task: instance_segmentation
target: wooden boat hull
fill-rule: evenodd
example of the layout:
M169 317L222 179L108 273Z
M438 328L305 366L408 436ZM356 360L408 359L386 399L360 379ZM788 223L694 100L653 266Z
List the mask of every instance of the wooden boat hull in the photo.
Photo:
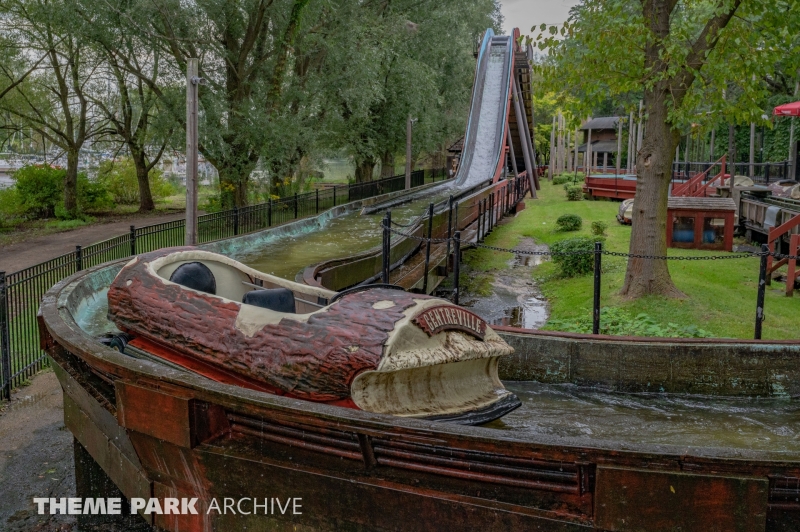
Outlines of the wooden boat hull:
M537 435L522 437L511 432L389 416L272 395L213 381L190 372L174 370L160 363L128 357L99 344L75 322L85 307L109 285L121 266L107 265L80 273L56 285L43 299L40 316L41 344L51 355L65 395L65 425L125 497L198 497L198 513L189 515L146 514L142 517L168 531L289 530L537 530L549 531L610 530L619 531L798 530L800 520L795 483L800 476L800 459L794 454L595 442L588 438L566 438ZM215 499L222 509L224 498L270 500L301 499L301 514L277 511L252 513L252 500L244 501L241 512L207 511ZM105 496L96 490L78 496Z

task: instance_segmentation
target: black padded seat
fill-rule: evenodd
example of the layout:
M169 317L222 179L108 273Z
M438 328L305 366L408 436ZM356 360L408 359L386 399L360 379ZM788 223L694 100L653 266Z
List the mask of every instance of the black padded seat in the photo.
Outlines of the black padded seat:
M294 292L286 288L275 288L273 289L255 290L245 293L242 302L246 304L252 305L272 310L277 312L292 313L296 312Z
M181 265L173 272L169 279L170 281L198 291L216 295L216 282L213 274L207 266L199 262L189 262Z

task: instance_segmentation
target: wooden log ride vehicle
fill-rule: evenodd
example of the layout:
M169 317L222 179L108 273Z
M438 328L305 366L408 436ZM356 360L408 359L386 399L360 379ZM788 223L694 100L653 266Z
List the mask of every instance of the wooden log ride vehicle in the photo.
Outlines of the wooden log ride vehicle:
M389 288L360 287L339 293L295 283L254 270L225 256L189 247L160 250L133 258L117 275L108 292L108 316L125 335L123 343L215 380L278 395L387 414L479 425L496 419L521 405L518 398L504 388L497 375L498 358L514 351L481 318L444 300Z
M140 357L129 344L122 354L99 343L96 336L114 326L106 318L107 292L128 259L83 270L54 285L42 300L39 317L41 347L49 354L64 394L64 422L76 441L76 484L78 497L198 498L197 514L138 513L149 523L173 532L202 532L238 530L414 530L666 531L705 532L720 530L783 532L800 530L800 453L789 450L699 445L681 440L671 444L599 439L591 435L506 431L501 419L493 427L469 426L371 412L272 394L209 379L159 357ZM667 386L670 392L724 391L738 395L758 384L760 396L776 386L797 397L797 345L713 339L633 339L505 328L498 332L517 352L501 359L506 378L586 385L587 380L629 393ZM302 498L302 514L265 510L264 500ZM223 498L247 499L236 514L211 508L211 500L223 507ZM331 300L333 292L317 292L281 282L301 299L315 293ZM400 291L368 290L386 300L408 296ZM332 313L339 303L360 300L353 293L327 305ZM367 318L349 325L359 334ZM79 519L115 517L83 515Z

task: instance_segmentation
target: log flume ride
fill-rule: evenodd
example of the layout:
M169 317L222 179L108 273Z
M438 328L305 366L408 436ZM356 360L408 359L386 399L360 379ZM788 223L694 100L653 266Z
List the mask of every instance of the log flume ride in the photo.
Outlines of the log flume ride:
M357 268L352 258L306 270L297 283L261 273L232 259L240 250L325 228L326 220L359 211L369 202L357 201L317 217L190 249L164 250L83 270L53 286L42 300L39 317L41 347L49 354L64 394L64 422L74 436L78 496L162 502L133 508L137 516L80 515L81 528L132 530L143 521L172 532L251 530L389 531L404 530L674 531L800 531L800 453L792 446L782 448L761 437L758 447L729 445L724 431L688 442L617 438L615 406L626 403L627 394L667 394L665 402L688 395L703 406L703 394L752 398L751 411L762 408L761 396L785 403L777 422L790 440L796 423L800 344L608 337L490 327L465 310L426 295L379 287L352 287L374 275L375 267ZM511 104L527 55L514 38L486 34L479 51L464 156L455 184L493 209L494 199L519 201L522 181L498 179L507 146L520 156L527 119ZM465 426L498 416L517 400L497 379L497 362L504 378L562 387L548 393L535 386L507 385L525 399L524 406L487 426ZM566 415L557 405L568 403L580 429L566 435L539 424L544 404L563 426ZM455 226L464 232L486 210L476 202L456 211ZM642 432L671 416L669 407L627 409L648 412ZM605 440L592 434L590 416L612 412ZM166 502L196 499L196 512L173 513ZM568 390L581 387L608 394L604 403L592 395L571 399ZM526 409L534 414L515 423L531 430L516 431L509 420ZM384 210L397 195L386 194L374 202ZM406 256L409 249L392 248L391 260ZM444 227L448 212L438 212L435 225ZM508 125L515 120L521 133L515 140ZM272 260L281 262L280 247L272 247ZM361 263L375 262L362 248Z
M215 380L279 395L380 413L478 425L498 418L520 405L518 398L504 388L497 375L498 358L514 351L475 314L435 297L370 286L341 293L310 287L258 272L225 256L189 247L165 249L135 257L121 270L108 291L108 314L131 345Z

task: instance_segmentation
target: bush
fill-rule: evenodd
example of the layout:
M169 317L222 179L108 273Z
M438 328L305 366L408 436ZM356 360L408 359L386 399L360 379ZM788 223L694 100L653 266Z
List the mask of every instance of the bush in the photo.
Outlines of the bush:
M115 202L123 204L138 204L140 197L136 168L131 158L126 158L118 161L105 161L101 163L98 172L98 181L103 184L113 197ZM164 178L161 171L154 168L149 172L149 180L151 193L154 200L174 194L176 189Z
M567 187L566 191L567 201L579 201L583 199L583 190L582 185L575 185Z
M97 211L110 209L114 207L114 202L113 198L103 183L99 181L90 181L85 173L79 173L78 178L78 197L79 209L82 211Z
M607 223L600 221L594 221L591 225L591 230L593 235L601 236L605 235L605 231L608 227Z
M574 237L555 242L550 248L550 252L554 253L553 260L560 268L563 277L573 277L587 274L593 271L594 261L594 249L595 241L602 241L602 239L587 237ZM576 253L567 255L558 255L558 253ZM575 252L585 252L579 254Z
M582 219L580 216L573 214L564 214L556 220L557 229L564 232L575 231L581 229L582 225Z
M55 216L57 205L63 202L63 189L66 170L53 168L48 165L29 165L21 168L15 172L12 177L15 182L16 195L21 210L27 215L34 218L50 218Z
M17 222L24 213L21 207L15 187L10 187L8 188L0 188L0 227L4 227L12 225Z
M574 175L570 174L560 174L553 177L552 181L552 185L560 185L568 183L572 183L574 179Z

